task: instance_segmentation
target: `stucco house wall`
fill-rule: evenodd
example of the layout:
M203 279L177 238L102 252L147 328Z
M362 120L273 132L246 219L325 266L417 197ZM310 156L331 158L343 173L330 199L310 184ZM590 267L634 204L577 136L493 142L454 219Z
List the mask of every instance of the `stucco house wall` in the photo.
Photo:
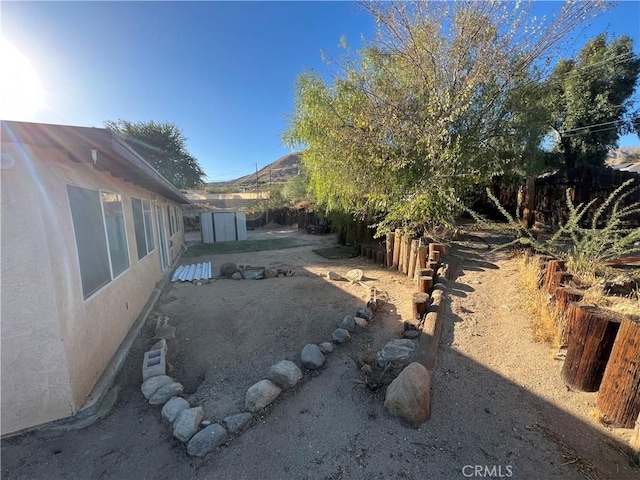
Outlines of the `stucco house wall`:
M16 144L2 137L1 204L1 342L2 382L1 401L2 436L74 414L80 409L164 274L161 268L160 249L155 208L152 214L155 249L142 259L138 259L131 198L149 200L152 204L161 206L167 240L169 262L177 258L184 243L184 227L170 237L167 206L180 207L178 203L116 177L109 172L96 170L91 164L71 161L65 148ZM85 299L83 292L74 228L67 188L68 184L93 189L98 189L121 195L130 267Z

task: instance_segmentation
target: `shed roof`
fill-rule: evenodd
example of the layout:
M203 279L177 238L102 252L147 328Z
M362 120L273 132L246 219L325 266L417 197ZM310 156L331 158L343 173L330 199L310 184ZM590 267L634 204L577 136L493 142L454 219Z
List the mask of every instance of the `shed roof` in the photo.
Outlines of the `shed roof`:
M109 129L11 121L1 121L2 142L7 142L65 149L69 157L73 162L93 165L96 170L108 172L113 176L149 190L181 204L187 204L191 203L180 191L166 179L121 138Z

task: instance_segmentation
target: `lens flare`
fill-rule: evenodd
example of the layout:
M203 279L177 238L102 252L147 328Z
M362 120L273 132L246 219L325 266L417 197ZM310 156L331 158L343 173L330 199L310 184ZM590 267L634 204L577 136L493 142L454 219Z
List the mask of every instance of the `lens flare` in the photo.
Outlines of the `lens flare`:
M31 116L44 106L44 92L39 78L29 59L22 54L18 49L4 39L0 39L0 63L4 72L0 76L0 118L7 120L31 120Z

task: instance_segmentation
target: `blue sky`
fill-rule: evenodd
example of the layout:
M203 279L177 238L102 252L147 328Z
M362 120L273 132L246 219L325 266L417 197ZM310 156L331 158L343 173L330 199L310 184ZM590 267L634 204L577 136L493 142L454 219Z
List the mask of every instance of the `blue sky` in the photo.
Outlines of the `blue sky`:
M35 111L15 113L8 119L100 127L109 119L170 121L180 126L188 140L187 148L200 162L211 181L235 178L253 172L289 152L280 139L287 123L285 115L293 112L295 78L306 69L327 71L321 60L321 50L337 56L340 52L338 45L343 34L352 47L359 47L361 34L370 39L374 31L373 20L350 2L12 2L1 3L2 36L27 58L40 79L44 92L43 105ZM632 35L636 52L640 51L640 1L623 1L597 19L571 48L578 50L589 37L603 31L613 35ZM535 7L542 13L550 13L561 6L556 2L541 2ZM623 138L622 145L640 145L637 135Z

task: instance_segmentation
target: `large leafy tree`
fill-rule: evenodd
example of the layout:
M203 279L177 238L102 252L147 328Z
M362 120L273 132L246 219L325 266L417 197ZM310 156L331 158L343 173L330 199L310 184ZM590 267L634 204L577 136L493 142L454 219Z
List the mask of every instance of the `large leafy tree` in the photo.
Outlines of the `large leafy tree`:
M565 166L572 167L582 164L591 165L603 165L608 151L616 146L621 133L637 130L638 112L631 111L632 103L631 99L636 86L640 69L640 60L634 52L632 39L627 36L621 36L608 43L606 35L600 34L589 41L582 49L575 60L562 59L557 65L549 79L545 82L548 89L548 105L551 115L551 127L554 133L555 144L554 149Z
M338 60L340 70L328 81L313 72L304 73L297 81L295 110L284 138L291 146L304 149L303 163L316 199L329 210L347 211L358 215L379 218L378 235L398 226L420 229L450 221L454 215L456 202L473 185L485 182L492 176L516 170L524 172L544 133L544 111L537 100L540 96L540 66L566 36L598 7L594 2L567 3L555 19L547 23L537 22L522 4L507 2L441 2L415 1L366 3L365 7L378 23L377 37L361 51Z
M186 139L181 129L171 122L157 122L153 121L136 123L124 120L105 122L106 126L120 136L170 182L179 189L195 188L202 185L205 174L198 162L188 151L186 147Z

